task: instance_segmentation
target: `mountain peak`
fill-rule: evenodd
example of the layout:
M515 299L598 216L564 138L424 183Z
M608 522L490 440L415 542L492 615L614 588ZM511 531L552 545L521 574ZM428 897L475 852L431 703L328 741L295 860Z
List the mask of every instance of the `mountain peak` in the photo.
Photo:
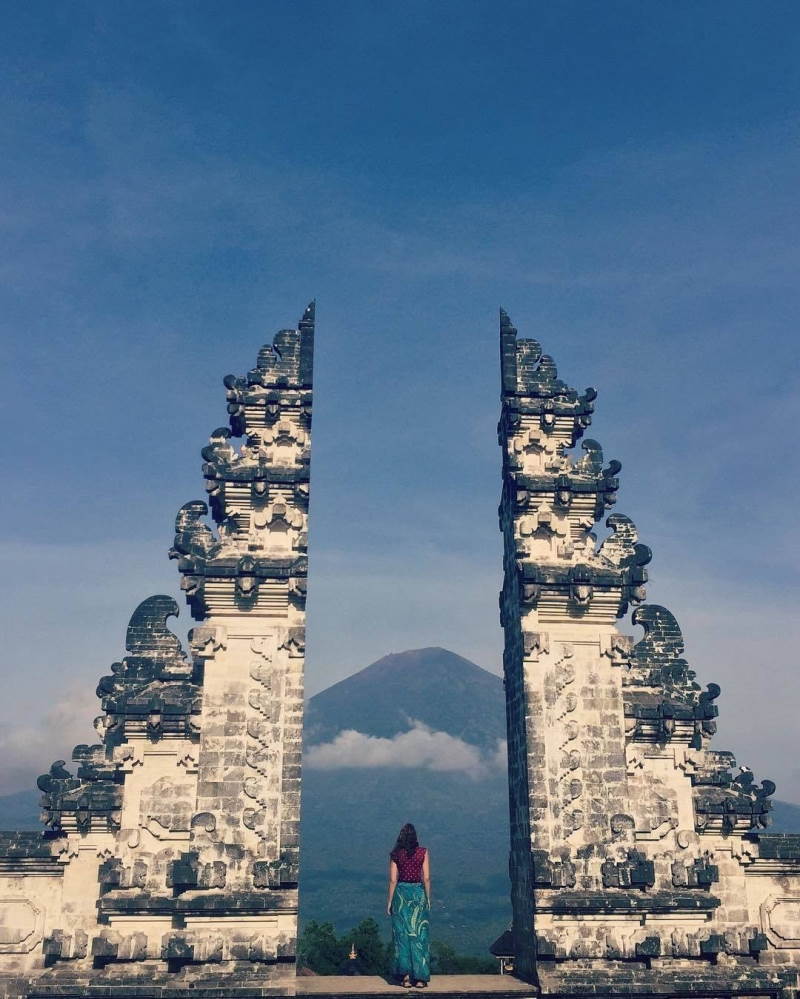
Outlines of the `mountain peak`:
M463 657L442 647L428 647L389 654L311 698L306 714L306 745L331 741L340 730L351 729L370 735L389 738L410 728L413 721L420 721L434 730L443 731L478 746L492 749L505 734L505 714L501 679Z

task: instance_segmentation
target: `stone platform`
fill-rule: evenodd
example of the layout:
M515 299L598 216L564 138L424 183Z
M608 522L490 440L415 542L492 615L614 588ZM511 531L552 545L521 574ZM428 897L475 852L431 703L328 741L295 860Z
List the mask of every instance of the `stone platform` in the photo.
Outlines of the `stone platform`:
M348 999L382 999L387 996L406 996L422 993L438 997L478 999L579 999L602 996L623 999L734 999L783 999L796 998L792 987L795 971L791 968L760 969L755 965L739 966L676 967L673 962L658 962L644 973L629 972L605 973L595 968L544 971L538 987L510 975L434 975L426 989L404 988L380 977L316 976L298 977L296 987L297 999Z
M393 995L405 997L409 994L430 994L440 997L454 997L468 996L472 999L480 999L485 996L494 999L519 999L536 996L538 992L535 987L509 975L438 975L432 977L427 989L407 989L376 976L300 976L297 980L297 997L334 997L341 999L351 996L367 999Z

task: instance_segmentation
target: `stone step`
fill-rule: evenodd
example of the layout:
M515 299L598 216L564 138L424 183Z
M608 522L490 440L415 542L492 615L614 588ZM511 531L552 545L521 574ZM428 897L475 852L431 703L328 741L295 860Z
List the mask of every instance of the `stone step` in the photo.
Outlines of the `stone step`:
M392 995L404 997L410 994L430 994L442 998L468 996L472 999L522 999L538 996L538 989L509 975L439 975L433 976L426 989L407 988L377 976L298 976L296 991L298 997L313 997L317 999L346 999L351 996L361 999L377 999Z

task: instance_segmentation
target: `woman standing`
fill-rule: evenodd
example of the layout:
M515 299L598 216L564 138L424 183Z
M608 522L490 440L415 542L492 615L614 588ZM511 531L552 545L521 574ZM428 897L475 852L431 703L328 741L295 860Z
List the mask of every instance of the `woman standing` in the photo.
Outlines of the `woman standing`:
M429 854L426 848L419 845L415 827L409 823L401 829L395 846L390 855L387 912L392 921L395 973L405 987L425 988L430 978L429 963L429 915L431 895Z

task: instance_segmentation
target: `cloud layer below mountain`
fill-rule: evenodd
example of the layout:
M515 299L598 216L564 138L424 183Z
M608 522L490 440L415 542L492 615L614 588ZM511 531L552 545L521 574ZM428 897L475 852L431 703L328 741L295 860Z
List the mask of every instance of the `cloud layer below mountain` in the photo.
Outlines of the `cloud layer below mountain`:
M495 752L489 755L482 753L478 747L442 731L437 731L415 720L410 729L389 738L371 736L351 729L340 732L332 741L311 747L305 752L305 767L319 770L333 770L347 768L409 768L445 772L460 772L474 779L482 779L505 769L506 747L505 741L499 741Z

